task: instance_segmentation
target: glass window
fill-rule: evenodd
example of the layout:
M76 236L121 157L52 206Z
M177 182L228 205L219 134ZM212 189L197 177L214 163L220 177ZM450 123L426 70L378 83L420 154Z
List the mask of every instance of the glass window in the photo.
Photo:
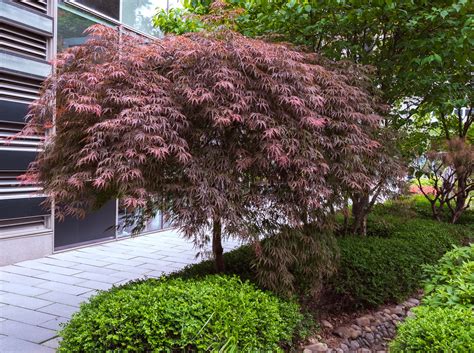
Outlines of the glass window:
M60 7L69 9L73 8L77 11L73 11L76 15L97 13L97 16L104 15L124 24L143 33L155 36L160 36L162 32L153 26L153 16L161 9L168 9L182 7L182 0L59 0ZM79 7L67 6L67 4L73 5L74 4L82 5L90 9L90 12L77 9Z
M120 18L120 0L74 0L72 1L85 6L91 9L97 11L97 12L117 20L121 19Z
M57 40L58 52L65 50L67 48L83 44L86 41L87 37L84 32L87 28L94 24L99 23L107 24L107 23L92 16L79 11L78 10L64 7L60 7L58 10L58 17Z
M133 210L128 210L120 205L118 213L118 221L117 236L122 237L131 235L136 224L125 224L127 218L134 214ZM165 225L163 219L162 213L158 211L156 215L147 222L144 228L141 232L142 233L155 231L163 229ZM167 224L166 227L170 227Z
M161 33L158 29L153 27L152 18L160 8L168 8L169 4L178 2L178 0L121 0L121 4L122 8L121 13L121 22L142 32L156 36Z

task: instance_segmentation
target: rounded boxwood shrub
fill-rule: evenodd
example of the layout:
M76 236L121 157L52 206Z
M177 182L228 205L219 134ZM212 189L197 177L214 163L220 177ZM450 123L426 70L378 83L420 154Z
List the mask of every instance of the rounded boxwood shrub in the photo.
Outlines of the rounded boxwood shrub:
M163 351L182 352L230 350L243 351L279 351L280 345L290 343L297 327L303 318L296 303L291 301L284 301L269 293L261 291L249 282L243 282L236 277L216 276L209 276L202 279L185 280L164 278L132 283L99 294L83 305L59 334L62 339L58 352L104 352L109 351L132 352L159 352Z
M474 316L472 309L460 307L438 307L422 306L414 309L415 317L408 318L398 329L397 338L391 343L390 352L474 352Z

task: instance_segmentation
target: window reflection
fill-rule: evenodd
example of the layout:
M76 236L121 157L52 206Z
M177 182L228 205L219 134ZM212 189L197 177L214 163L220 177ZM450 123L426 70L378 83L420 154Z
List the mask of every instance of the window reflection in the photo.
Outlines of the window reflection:
M72 1L87 7L112 18L118 20L120 19L120 0L74 0Z
M182 7L182 0L68 0L59 0L60 6L64 9L72 9L72 11L77 16L84 14L81 27L85 29L88 17L94 17L90 14L96 12L97 16L104 15L124 24L141 32L155 36L161 36L161 31L153 26L153 16L161 9L168 9ZM75 27L71 28L71 31L74 31L78 25L79 18L74 21L69 19ZM73 6L73 4L83 5L91 11L86 11ZM64 14L64 11L59 11L59 22ZM63 24L63 30L67 31L67 29ZM89 25L95 23L89 20ZM70 13L69 17L73 17ZM78 30L76 34L80 34ZM75 38L79 38L77 35Z
M121 22L142 32L156 36L161 33L158 29L153 27L152 19L158 8L167 8L168 4L171 0L121 0L122 4L122 13Z
M83 31L96 22L89 19L70 12L62 9L58 9L58 26L57 37L58 53L70 47L79 45L83 44L86 40L86 36Z
M77 0L71 1L59 0L57 24L57 47L58 53L68 48L83 44L87 39L87 35L83 32L92 25L99 23L115 26L118 24L99 15L103 14L118 20L124 24L139 31L156 36L161 34L159 29L153 27L152 19L159 8L170 8L180 6L180 0L113 0L107 1ZM134 227L133 223L126 226L125 221L130 214L135 212L120 205L118 211L118 226L117 235L121 237L130 235ZM169 227L171 226L171 222L161 212L157 212L156 216L148 221L143 232L150 232ZM74 2L85 6L94 11L87 11L71 4L75 3ZM121 28L124 33L133 31L124 27Z
M118 220L117 236L121 237L133 235L132 234L136 224L127 224L127 218L134 214L133 210L127 210L124 206L119 207ZM140 233L156 231L171 226L169 221L168 223L164 218L162 212L158 211L156 215L152 219L148 220L144 228Z

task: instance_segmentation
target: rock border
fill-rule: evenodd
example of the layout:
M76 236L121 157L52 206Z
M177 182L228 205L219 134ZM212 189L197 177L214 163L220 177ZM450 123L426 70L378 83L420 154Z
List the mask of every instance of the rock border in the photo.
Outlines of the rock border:
M313 340L311 344L307 345L303 348L303 353L315 353L319 352L336 353L356 352L357 353L368 353L372 352L383 353L387 352L387 344L395 337L397 324L412 314L410 310L421 302L418 298L413 297L400 304L386 308L382 310L356 318L352 324L334 328L332 324L326 320L321 320L321 326L332 331L333 336L338 337L338 345L330 347L326 343Z

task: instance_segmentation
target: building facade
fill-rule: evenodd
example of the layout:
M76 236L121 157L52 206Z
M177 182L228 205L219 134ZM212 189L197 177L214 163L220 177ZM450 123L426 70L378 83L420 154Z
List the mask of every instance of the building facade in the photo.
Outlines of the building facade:
M99 210L91 213L84 219L67 218L63 221L57 221L39 185L27 185L16 179L24 173L42 147L44 136L39 136L10 140L9 136L16 134L23 128L29 104L37 98L42 80L52 72L50 61L59 52L82 43L87 39L84 30L94 24L99 23L116 27L123 31L132 31L144 36L154 37L160 34L152 25L151 19L157 8L175 6L178 0L94 0L0 0L0 265L41 257L55 252L99 242L110 241L130 235L130 230L119 227L126 212L121 208L119 200L111 201ZM143 232L155 231L168 227L159 213L147 226Z

